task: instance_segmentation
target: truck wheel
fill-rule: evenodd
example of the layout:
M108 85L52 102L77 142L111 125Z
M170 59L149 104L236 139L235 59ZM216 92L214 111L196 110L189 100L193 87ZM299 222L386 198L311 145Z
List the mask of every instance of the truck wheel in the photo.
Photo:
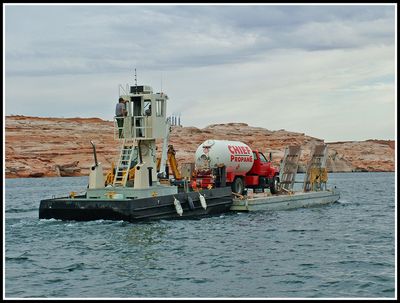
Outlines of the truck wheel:
M279 180L275 175L270 182L269 186L271 194L276 194L279 189Z
M237 193L242 195L244 190L244 186L242 178L238 177L237 176L231 186L233 192Z

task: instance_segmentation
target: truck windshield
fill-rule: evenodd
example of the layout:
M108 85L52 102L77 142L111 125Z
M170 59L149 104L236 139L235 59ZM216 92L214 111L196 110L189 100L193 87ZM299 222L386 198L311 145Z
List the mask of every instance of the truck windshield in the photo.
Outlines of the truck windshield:
M268 162L264 155L260 152L260 154L259 152L261 162Z

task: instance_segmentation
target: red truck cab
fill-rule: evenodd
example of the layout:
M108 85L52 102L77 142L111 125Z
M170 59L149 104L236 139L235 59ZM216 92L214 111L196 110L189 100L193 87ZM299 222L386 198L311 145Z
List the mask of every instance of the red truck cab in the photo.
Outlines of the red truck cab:
M255 175L264 176L271 179L275 176L276 172L276 169L271 165L271 161L266 158L263 153L259 152L258 150L254 150L253 153L253 157L254 161L253 165L251 169L247 174L248 175Z
M279 173L278 170L273 167L271 161L266 158L263 153L262 153L257 150L253 150L253 154L254 162L252 167L250 171L246 173L245 180L245 187L252 188L259 188L263 189L269 186L271 193L275 194L277 185L279 181L278 177Z

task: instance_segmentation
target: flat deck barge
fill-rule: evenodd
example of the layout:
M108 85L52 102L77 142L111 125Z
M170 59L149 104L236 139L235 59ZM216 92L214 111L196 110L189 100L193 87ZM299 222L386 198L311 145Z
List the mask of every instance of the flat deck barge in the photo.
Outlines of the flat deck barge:
M268 192L262 193L258 193L238 198L234 197L230 211L245 211L274 210L286 210L305 207L311 207L333 203L339 200L341 194L337 188L320 191L298 192L276 195L272 195Z

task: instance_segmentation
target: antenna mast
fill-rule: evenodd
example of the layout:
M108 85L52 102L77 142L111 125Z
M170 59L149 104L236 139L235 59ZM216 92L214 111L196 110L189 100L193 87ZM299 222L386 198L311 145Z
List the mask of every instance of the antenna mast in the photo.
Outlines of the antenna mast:
M134 70L134 74L135 88L135 95L137 92L137 80L136 67Z
M135 86L137 86L137 80L136 67L134 70L134 75L135 79L134 77L135 82Z

